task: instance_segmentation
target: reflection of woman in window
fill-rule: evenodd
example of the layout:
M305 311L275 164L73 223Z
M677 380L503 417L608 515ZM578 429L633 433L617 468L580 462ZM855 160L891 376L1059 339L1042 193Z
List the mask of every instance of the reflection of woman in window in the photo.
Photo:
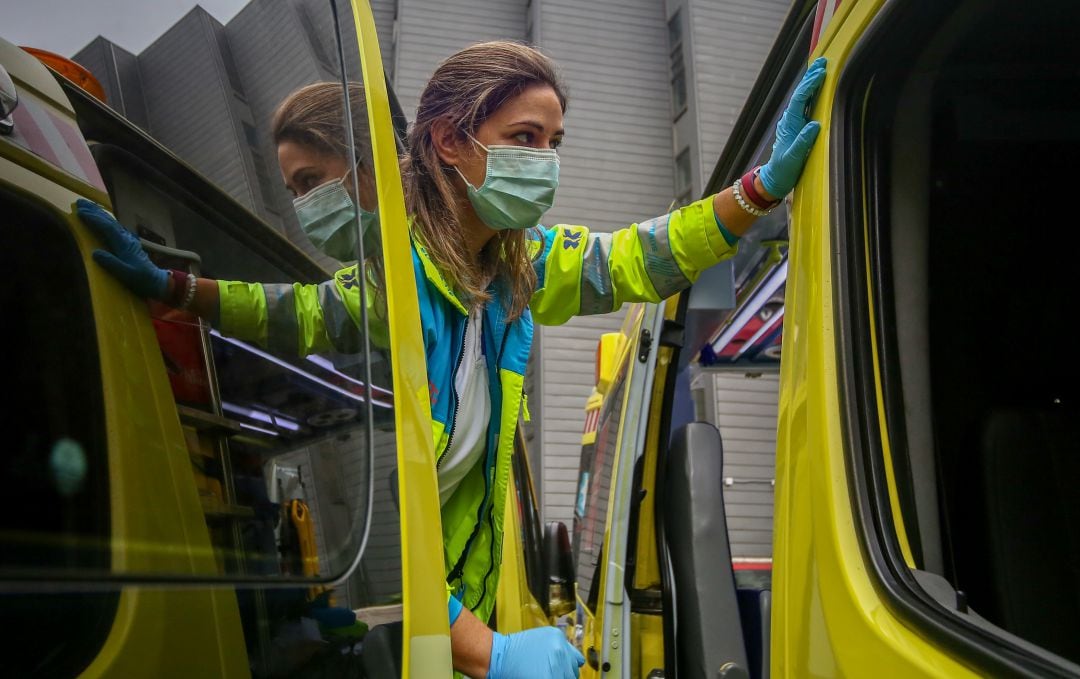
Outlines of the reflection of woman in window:
M522 405L523 376L532 341L533 321L557 325L575 315L611 312L627 301L658 301L688 286L705 269L734 254L739 236L794 187L819 126L802 113L824 77L824 60L813 63L779 123L772 158L726 190L665 215L607 234L596 234L581 226L540 227L537 222L555 198L566 100L551 61L534 49L506 41L472 45L442 62L423 91L402 164L432 403L455 668L474 677L575 676L583 659L556 628L540 628L506 636L491 632L484 623L493 611L503 537L502 526L516 422ZM189 282L150 265L135 240L97 206L79 206L80 214L100 232L115 255L95 254L95 258L137 293L182 304L218 324L222 331L302 354L327 349L355 335L360 299L354 266L338 272L333 280L318 286L267 286L220 281ZM339 189L364 146L350 156L337 140L345 138L340 129L317 138L305 134L306 120L335 118L316 113L324 106L342 120L340 95L327 88L296 116L296 134L281 134L278 123L300 95L289 97L276 117L275 132L283 178L297 198L298 217L323 225L306 231L325 248L334 241L331 214L348 213L346 201L359 204L362 225L368 205L363 187L358 198ZM357 179L371 179L361 163ZM357 120L356 130L366 130L367 120Z

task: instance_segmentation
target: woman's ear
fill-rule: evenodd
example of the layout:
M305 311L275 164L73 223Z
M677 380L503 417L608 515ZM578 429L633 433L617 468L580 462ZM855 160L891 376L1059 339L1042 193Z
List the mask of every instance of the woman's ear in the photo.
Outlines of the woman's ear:
M431 123L431 137L433 146L441 161L444 165L456 167L461 164L466 154L466 150L463 146L463 141L464 136L459 134L457 127L448 119L440 118Z

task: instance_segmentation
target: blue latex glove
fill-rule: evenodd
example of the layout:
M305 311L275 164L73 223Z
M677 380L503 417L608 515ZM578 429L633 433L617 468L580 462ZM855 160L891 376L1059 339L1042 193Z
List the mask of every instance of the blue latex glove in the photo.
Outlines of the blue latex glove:
M771 157L761 170L759 176L766 191L776 198L783 198L793 189L799 178L811 149L820 130L820 123L807 119L806 114L808 106L824 80L826 61L825 57L819 57L810 66L795 90L785 110L777 124L776 134Z
M539 627L508 635L493 633L493 638L487 679L576 679L585 660L581 653L569 643L563 631L555 627Z
M111 214L95 202L80 198L76 202L76 212L82 220L105 244L108 250L97 249L92 254L94 260L127 288L141 297L164 300L167 294L169 273L153 264L144 250L138 237L124 228Z

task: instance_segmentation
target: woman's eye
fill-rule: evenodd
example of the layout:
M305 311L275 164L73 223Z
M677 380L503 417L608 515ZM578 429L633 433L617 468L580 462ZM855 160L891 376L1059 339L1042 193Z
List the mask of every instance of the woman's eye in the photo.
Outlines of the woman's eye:
M514 135L514 139L523 144L529 144L532 139L532 134L527 132L522 132Z
M557 150L561 147L563 143L563 139L555 139L550 142L550 148L553 150Z

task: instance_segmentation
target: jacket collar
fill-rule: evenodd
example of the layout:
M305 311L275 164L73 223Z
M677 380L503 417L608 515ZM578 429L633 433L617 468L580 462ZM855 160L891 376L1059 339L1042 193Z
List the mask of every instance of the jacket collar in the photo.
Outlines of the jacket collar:
M426 278L433 287L463 315L468 315L468 310L452 290L442 274L431 259L424 246L412 238L413 249L419 259Z

